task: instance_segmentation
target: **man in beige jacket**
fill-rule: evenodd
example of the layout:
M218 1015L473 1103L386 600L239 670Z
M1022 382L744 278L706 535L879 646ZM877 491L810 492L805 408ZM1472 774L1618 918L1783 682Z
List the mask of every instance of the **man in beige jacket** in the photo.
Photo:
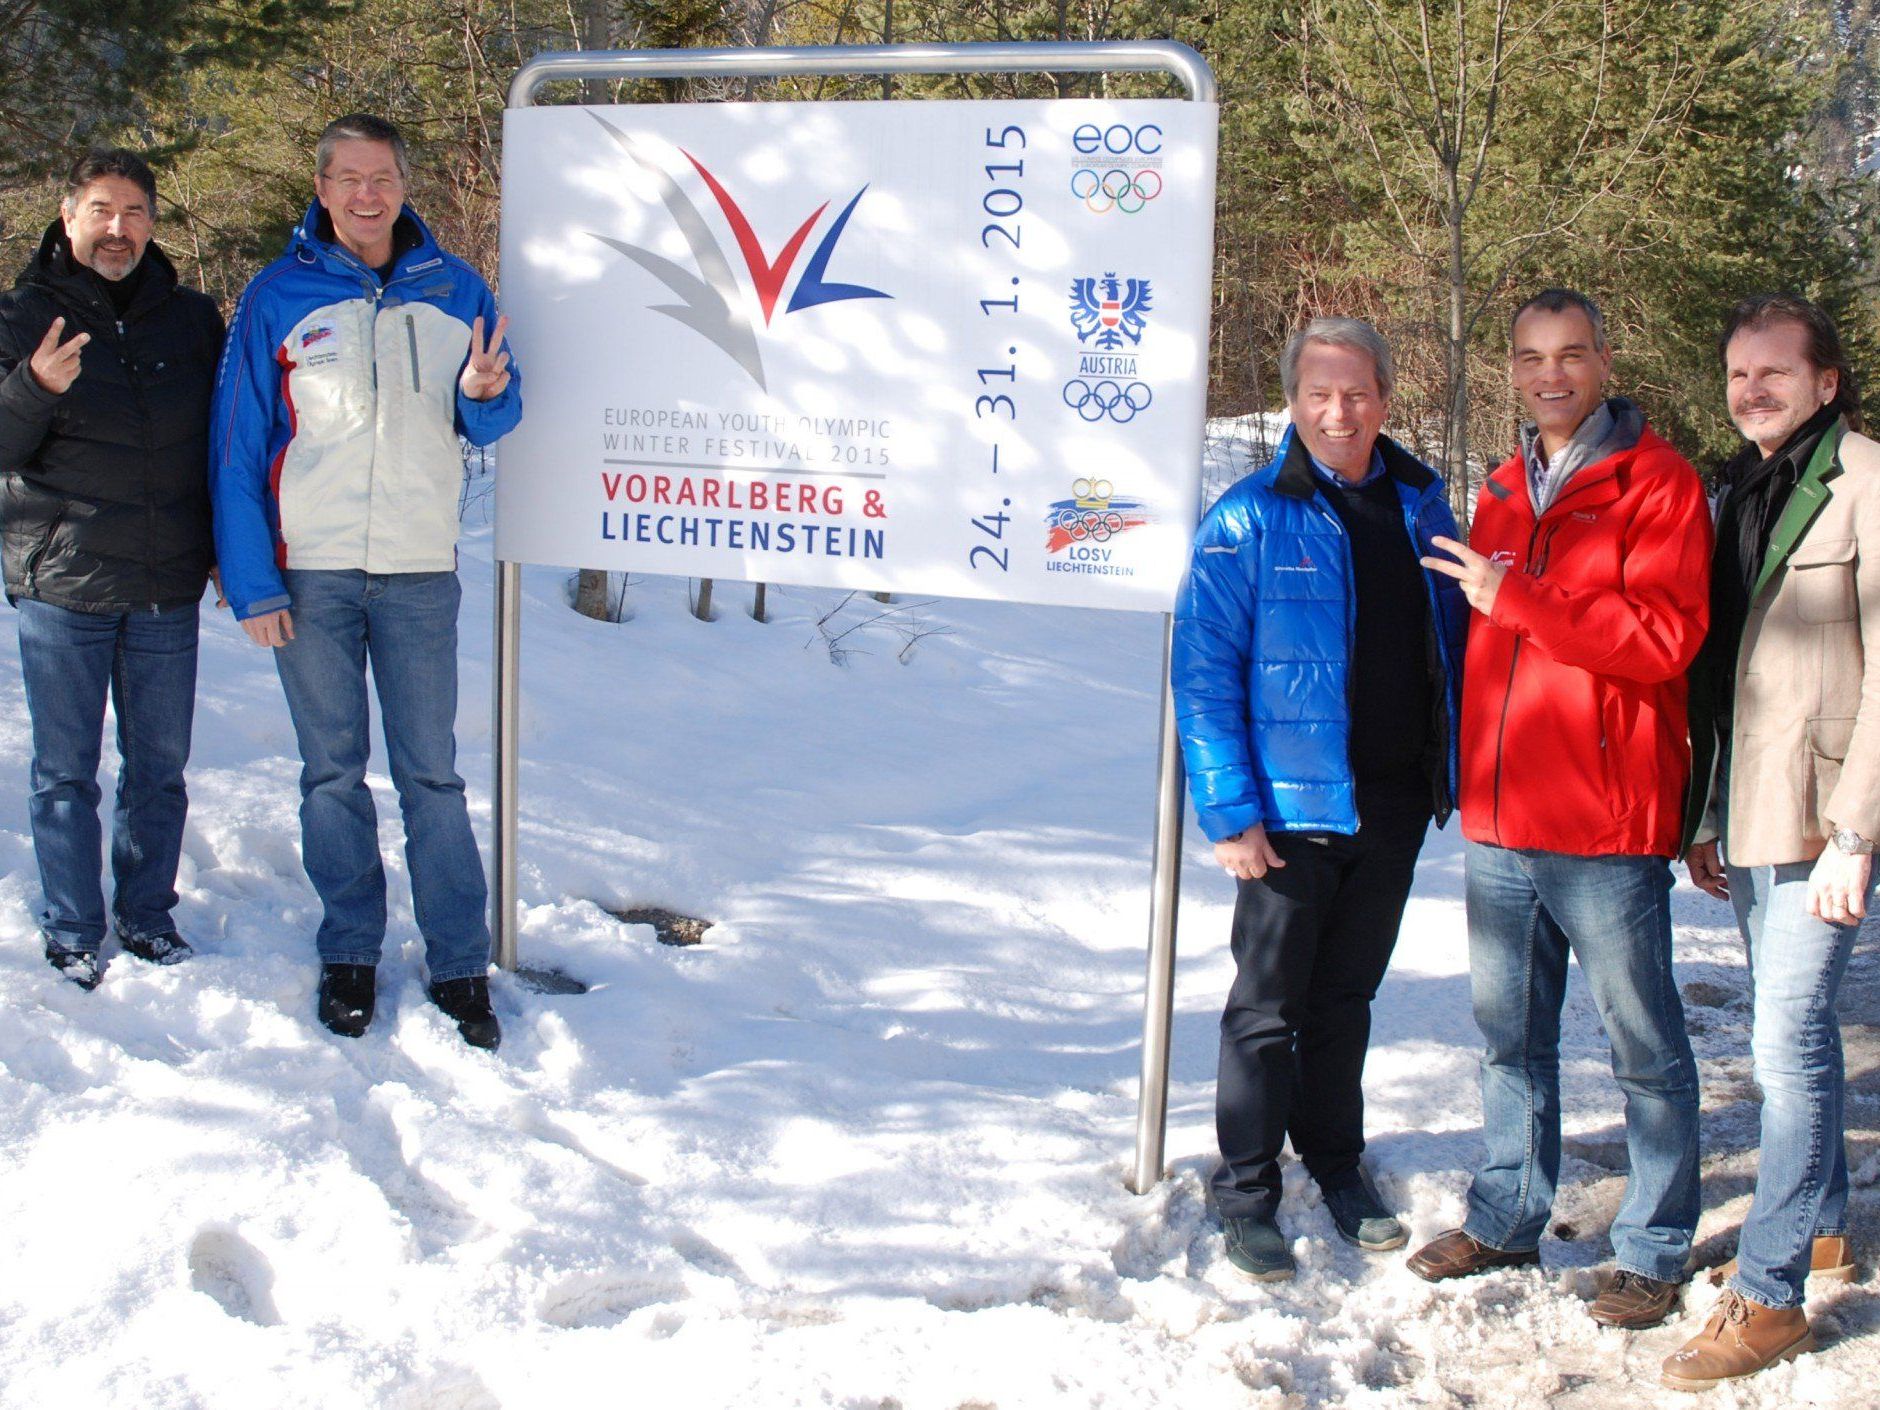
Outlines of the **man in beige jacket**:
M1821 310L1798 297L1764 294L1734 308L1720 343L1730 415L1750 443L1725 467L1712 586L1711 630L1692 678L1693 836L1686 863L1697 886L1732 903L1746 944L1754 987L1752 1056L1763 1099L1757 1186L1725 1292L1703 1331L1663 1364L1664 1384L1691 1391L1751 1373L1814 1347L1802 1305L1808 1276L1851 1277L1846 1224L1848 1181L1843 1135L1844 1073L1835 1000L1862 917L1874 903L1872 855L1880 830L1880 445L1862 434L1857 387L1835 326Z

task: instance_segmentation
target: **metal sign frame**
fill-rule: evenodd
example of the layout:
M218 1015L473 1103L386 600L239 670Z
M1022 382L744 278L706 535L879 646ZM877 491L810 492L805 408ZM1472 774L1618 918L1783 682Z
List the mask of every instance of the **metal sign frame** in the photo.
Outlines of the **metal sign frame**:
M508 89L508 108L533 107L540 86L555 81L709 77L1076 72L1164 73L1181 81L1190 102L1217 102L1217 82L1204 58L1186 45L1163 41L1110 41L1071 43L901 45L600 51L541 54L520 68ZM1182 845L1184 774L1168 681L1174 618L1164 613L1160 718L1150 921L1136 1146L1127 1188L1145 1194L1163 1178L1177 909ZM517 897L521 599L521 562L497 559L494 607L493 720L494 753L493 810L495 823L490 894L496 963L515 971L518 958Z

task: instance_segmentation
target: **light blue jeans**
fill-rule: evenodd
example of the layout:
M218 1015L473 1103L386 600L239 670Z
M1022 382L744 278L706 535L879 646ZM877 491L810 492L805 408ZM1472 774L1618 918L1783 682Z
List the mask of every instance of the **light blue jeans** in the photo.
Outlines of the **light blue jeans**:
M1845 1234L1848 1179L1843 1130L1844 1068L1836 999L1859 929L1858 924L1830 924L1805 913L1812 861L1784 865L1726 869L1731 899L1746 943L1754 991L1752 1047L1756 1080L1762 1091L1761 1134L1756 1190L1741 1233L1734 1287L1751 1300L1776 1309L1802 1306L1814 1236ZM1880 899L1880 885L1870 885L1865 906L1870 913Z
M457 698L456 625L461 592L455 572L372 575L353 570L286 570L294 638L274 653L304 763L301 778L303 864L325 908L316 943L322 963L378 964L386 925L386 880L380 856L375 808L365 777L369 754L368 658L381 708L390 769L400 802L416 920L424 940L432 983L487 973L490 954L485 878L467 813L464 782L455 769L454 727Z
M1662 857L1623 855L1587 857L1469 843L1466 861L1466 894L1474 1013L1487 1045L1481 1062L1486 1162L1471 1184L1464 1230L1483 1244L1508 1251L1536 1248L1551 1210L1560 1168L1559 1040L1569 952L1578 957L1610 1041L1613 1074L1623 1092L1630 1173L1625 1197L1610 1230L1619 1267L1656 1280L1682 1282L1699 1211L1699 1107L1697 1073L1672 972L1669 865Z

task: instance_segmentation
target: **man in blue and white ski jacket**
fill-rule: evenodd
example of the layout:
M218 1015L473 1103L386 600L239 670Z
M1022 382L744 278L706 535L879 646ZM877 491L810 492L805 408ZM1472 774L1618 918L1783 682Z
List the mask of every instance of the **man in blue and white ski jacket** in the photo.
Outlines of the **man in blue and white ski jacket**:
M1171 683L1195 809L1220 865L1240 882L1231 943L1238 971L1222 1020L1216 1123L1223 1161L1212 1180L1231 1262L1259 1280L1290 1277L1294 1263L1276 1221L1281 1188L1279 1156L1288 1139L1320 1188L1338 1233L1366 1250L1400 1247L1407 1235L1364 1174L1362 1077L1373 998L1395 943L1417 856L1432 816L1445 819L1455 798L1457 693L1468 612L1456 582L1419 564L1437 537L1458 537L1439 476L1380 433L1394 381L1389 349L1371 326L1354 319L1316 319L1289 342L1280 365L1292 423L1276 461L1230 486L1203 519L1176 615Z
M459 436L488 445L520 421L522 395L490 289L469 265L442 250L403 198L409 174L404 141L390 122L359 114L329 124L316 151L316 198L280 257L249 282L229 333L212 407L211 487L223 590L253 642L273 649L301 752L303 862L323 905L319 1017L333 1031L355 1037L370 1023L386 919L385 881L369 787L366 664L370 661L405 828L416 920L426 943L432 997L471 1043L493 1048L501 1035L488 1002L486 888L455 762L458 507L463 467Z

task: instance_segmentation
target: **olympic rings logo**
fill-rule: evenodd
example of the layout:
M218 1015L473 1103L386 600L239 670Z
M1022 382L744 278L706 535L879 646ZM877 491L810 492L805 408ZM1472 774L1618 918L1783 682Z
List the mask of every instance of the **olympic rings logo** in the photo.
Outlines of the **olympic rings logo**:
M1158 171L1149 167L1132 174L1117 167L1100 173L1091 168L1082 168L1072 173L1070 181L1071 194L1084 202L1087 208L1096 213L1104 213L1114 208L1126 214L1138 213L1163 191L1163 179Z
M1071 380L1063 388L1063 400L1087 422L1098 422L1106 417L1119 424L1126 424L1151 405L1153 393L1149 386L1136 380L1125 385L1106 379L1091 385L1080 378Z

